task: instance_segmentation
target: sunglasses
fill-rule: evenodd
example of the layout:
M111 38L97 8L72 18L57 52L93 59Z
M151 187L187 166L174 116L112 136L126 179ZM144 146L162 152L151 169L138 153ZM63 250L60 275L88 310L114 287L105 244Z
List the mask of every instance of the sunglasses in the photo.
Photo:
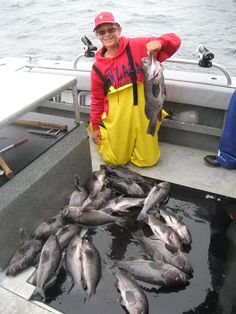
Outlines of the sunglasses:
M109 28L105 30L97 30L96 33L100 36L102 36L106 34L106 33L111 34L116 32L117 28L118 27L112 27L110 28Z

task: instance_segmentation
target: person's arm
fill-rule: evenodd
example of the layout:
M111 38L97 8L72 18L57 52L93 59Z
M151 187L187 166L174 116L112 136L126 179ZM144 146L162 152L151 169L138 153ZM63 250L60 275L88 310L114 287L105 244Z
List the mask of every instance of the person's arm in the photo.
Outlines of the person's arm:
M169 58L179 49L181 42L181 40L179 36L173 33L168 33L170 34L165 34L159 37L158 40L161 44L161 49L157 54L157 60L161 62Z
M104 111L104 88L103 83L99 77L97 75L93 69L91 72L91 92L90 113L90 122L92 125L92 138L95 144L100 145L102 139L99 126L101 121L101 116Z
M178 49L179 48L181 43L181 40L176 34L172 33L168 33L170 34L165 34L159 37L154 38L149 41L146 45L147 52L149 52L156 53L157 60L161 62L172 56Z

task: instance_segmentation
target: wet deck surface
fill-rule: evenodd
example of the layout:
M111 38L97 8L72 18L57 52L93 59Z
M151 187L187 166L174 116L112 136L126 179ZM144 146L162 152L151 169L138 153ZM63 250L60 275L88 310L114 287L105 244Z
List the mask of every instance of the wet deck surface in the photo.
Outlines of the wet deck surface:
M224 305L233 308L234 284L236 268L232 269L230 265L236 265L236 255L231 253L235 246L236 232L235 221L230 219L236 214L235 201L227 198L222 199L204 192L172 185L170 198L166 206L174 211L188 226L193 238L193 243L190 251L186 253L192 264L194 271L193 278L189 280L189 285L181 289L158 289L154 286L147 287L142 285L149 302L149 313L171 314L192 313L217 313ZM90 239L99 251L102 261L102 278L97 288L97 294L88 301L84 303L85 293L71 288L71 281L63 267L61 271L56 286L48 290L46 303L60 311L71 314L78 313L120 313L124 312L119 302L119 295L114 284L115 280L109 267L114 261L131 258L140 258L144 253L140 245L133 242L131 232L139 228L148 231L148 226L136 222L136 217L138 210L129 215L129 223L127 227L123 228L116 225L99 227L88 233ZM224 303L226 285L231 285L231 294L232 298L229 303L230 295L227 294L228 301ZM222 313L231 313L224 310ZM230 229L231 234L227 236Z

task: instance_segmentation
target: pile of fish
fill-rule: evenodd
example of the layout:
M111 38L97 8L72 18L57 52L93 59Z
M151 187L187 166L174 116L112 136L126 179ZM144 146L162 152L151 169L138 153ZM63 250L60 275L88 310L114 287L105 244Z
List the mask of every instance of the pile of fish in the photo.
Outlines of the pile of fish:
M6 270L6 276L14 276L29 266L33 265L37 268L34 283L36 288L30 299L45 301L45 289L54 284L60 269L63 264L72 282L72 288L77 289L79 293L86 293L86 300L96 293L96 289L102 276L102 259L91 239L90 230L94 235L94 230L100 226L116 224L122 228L128 228L128 218L130 214L134 214L138 227L132 234L133 240L143 250L145 257L126 260L117 260L107 268L115 276L115 284L121 296L122 304L129 313L148 313L148 301L144 291L147 284L157 288L170 288L179 289L188 285L193 273L193 268L185 253L190 250L192 241L190 232L185 224L174 213L167 209L168 200L171 186L169 182L157 182L153 180L146 178L124 166L100 165L100 170L94 172L85 185L81 185L78 177L75 178L75 189L70 195L66 206L55 216L42 222L35 230L31 238L20 247L12 258Z

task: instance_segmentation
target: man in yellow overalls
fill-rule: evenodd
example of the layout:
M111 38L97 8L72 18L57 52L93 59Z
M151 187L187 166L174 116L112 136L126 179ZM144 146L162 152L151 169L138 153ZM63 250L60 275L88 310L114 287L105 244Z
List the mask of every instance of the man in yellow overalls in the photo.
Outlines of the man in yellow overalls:
M154 136L146 133L149 121L145 114L144 79L141 59L145 57L150 53L154 53L156 59L161 62L176 52L180 45L180 40L178 36L172 33L163 35L159 37L150 37L128 38L120 36L122 30L111 12L102 12L95 17L94 28L97 37L101 42L103 46L96 54L96 59L91 74L91 108L90 123L92 134L92 138L102 156L104 162L117 165L125 165L130 161L137 166L142 167L152 166L157 163L160 157L160 150L158 142L158 132L160 125L159 120L157 123L157 130ZM162 114L162 119L167 115L163 109Z

